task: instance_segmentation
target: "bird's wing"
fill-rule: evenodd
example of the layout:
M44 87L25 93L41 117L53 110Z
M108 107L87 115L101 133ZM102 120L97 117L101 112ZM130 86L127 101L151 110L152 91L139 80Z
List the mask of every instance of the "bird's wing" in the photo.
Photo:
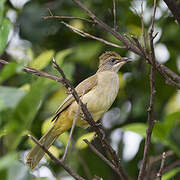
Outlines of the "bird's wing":
M95 73L94 75L86 79L79 84L75 89L79 97L81 97L81 96L86 94L87 93L97 85L97 76ZM62 112L72 104L75 100L72 94L68 96L67 97L62 103L59 107L54 118L53 117L52 121L57 119Z

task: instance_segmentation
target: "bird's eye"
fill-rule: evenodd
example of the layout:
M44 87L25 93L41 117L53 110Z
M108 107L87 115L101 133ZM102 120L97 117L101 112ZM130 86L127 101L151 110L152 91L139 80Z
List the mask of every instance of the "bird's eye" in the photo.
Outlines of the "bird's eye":
M112 58L111 61L112 62L114 63L116 60L115 58Z

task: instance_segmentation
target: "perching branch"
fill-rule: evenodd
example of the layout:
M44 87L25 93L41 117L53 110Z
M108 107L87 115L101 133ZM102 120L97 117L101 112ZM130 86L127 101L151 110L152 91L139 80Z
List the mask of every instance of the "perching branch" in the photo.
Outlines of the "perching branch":
M76 173L64 162L56 158L52 153L48 151L48 149L41 144L39 142L37 139L30 135L28 135L30 139L31 139L38 145L42 148L45 153L47 153L50 158L56 163L60 166L64 168L70 175L76 179L81 180L85 180L85 179Z
M120 165L120 161L116 153L105 138L104 136L104 132L99 127L93 119L90 113L85 104L83 104L77 93L75 89L68 80L67 80L65 75L61 68L59 67L55 61L53 61L54 66L60 73L62 77L62 78L49 74L45 72L41 71L31 68L25 67L23 70L28 73L33 74L37 76L46 77L46 78L54 80L61 83L71 92L74 97L76 101L80 106L82 111L84 114L84 118L90 125L96 133L100 139L102 144L103 145L110 156L112 158L113 162L112 162L118 170L120 175L123 180L127 180L129 179L121 164ZM0 59L0 63L3 64L8 64L8 62Z
M64 72L62 70L55 61L53 58L53 62L54 66L58 71L61 75L63 79L64 84L63 84L71 93L75 99L78 104L79 104L84 115L84 120L88 121L87 122L92 128L95 131L99 138L102 144L105 148L108 153L111 157L113 161L113 163L118 170L120 175L122 179L127 180L129 179L121 164L120 165L120 161L116 153L105 138L104 136L104 132L100 128L93 119L91 114L87 108L85 104L83 104L77 93L75 89L71 84L66 78Z

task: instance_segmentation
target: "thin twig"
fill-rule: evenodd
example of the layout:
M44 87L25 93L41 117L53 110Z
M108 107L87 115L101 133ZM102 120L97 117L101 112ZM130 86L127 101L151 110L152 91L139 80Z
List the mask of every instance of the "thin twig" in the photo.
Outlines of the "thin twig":
M41 144L39 142L37 139L30 135L28 135L30 139L31 139L38 145L42 148L45 153L47 153L50 158L57 164L65 169L70 175L76 179L81 180L85 180L85 179L72 170L67 164L60 160L55 157L52 153L48 151L48 149Z
M149 35L150 39L150 46L151 50L150 53L151 61L153 64L153 66L151 66L150 81L151 94L150 97L150 104L148 110L148 127L146 133L148 135L146 135L144 151L142 163L139 173L138 178L138 180L143 180L144 178L149 153L151 138L152 133L155 122L154 119L154 102L156 90L155 89L155 65L154 67L155 61L154 47L153 42L154 38L153 36L154 26L154 22L156 10L157 3L156 5L156 0L154 0L154 8L153 12L152 21L151 27Z
M127 49L131 49L134 52L139 55L141 55L141 53L138 49L138 48L134 46L122 35L106 24L101 20L93 13L80 2L81 1L76 0L72 0L76 5L86 12L86 14L88 14L95 22L96 23L101 27L112 34L113 35L118 39L125 45Z
M48 8L48 9L50 16L43 16L43 19L76 19L84 21L90 23L96 23L92 20L90 20L85 18L72 16L54 16L51 10Z
M165 160L167 156L166 157L166 152L163 152L162 156L161 165L158 173L157 174L157 178L158 176L159 180L161 180L162 176L163 168L164 170Z
M162 173L162 175L172 170L173 169L177 168L175 167L180 167L180 159L176 160L176 161L169 164L167 164L167 166L163 168ZM153 173L150 178L150 179L154 179L153 180L157 178L157 172L156 171L154 172Z
M107 164L119 175L120 175L118 169L113 165L115 164L113 164L100 152L86 139L83 139L83 140L95 154L101 158L102 160L106 162L106 164Z
M113 9L114 23L114 30L116 30L117 24L116 10L116 0L113 0Z
M154 157L150 157L149 163L146 175L145 179L150 180L151 178L151 174L153 174L153 171L152 170L154 166L154 164L162 159L162 155L161 155ZM170 150L166 152L166 158L170 156L174 155L174 152L171 150Z
M124 46L120 46L118 45L103 39L92 35L88 33L84 32L83 31L76 28L62 21L60 22L65 25L65 26L69 28L74 32L78 34L83 37L86 37L97 40L104 43L104 44L114 47L122 49L123 49L127 48Z

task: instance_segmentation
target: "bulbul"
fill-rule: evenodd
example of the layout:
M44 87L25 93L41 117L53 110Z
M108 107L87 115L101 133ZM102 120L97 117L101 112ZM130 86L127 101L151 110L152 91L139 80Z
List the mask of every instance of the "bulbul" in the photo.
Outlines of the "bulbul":
M97 72L93 75L83 81L75 88L77 92L83 103L87 105L88 110L91 112L92 116L95 121L99 120L102 116L110 107L114 101L118 93L119 89L119 81L118 72L121 67L126 63L130 61L130 59L126 57L122 57L118 54L114 52L109 51L102 54L99 58L99 66ZM74 117L79 110L79 106L72 95L69 95L63 102L58 109L54 118L54 123L47 133L44 134L39 141L43 145L48 149L58 137L60 135L67 130L71 128ZM43 150L37 145L28 153L26 159L26 163L32 171L36 166L37 166L39 162L45 154ZM76 122L76 125L85 128L86 128L90 125L82 118L83 113L80 110L79 116Z

